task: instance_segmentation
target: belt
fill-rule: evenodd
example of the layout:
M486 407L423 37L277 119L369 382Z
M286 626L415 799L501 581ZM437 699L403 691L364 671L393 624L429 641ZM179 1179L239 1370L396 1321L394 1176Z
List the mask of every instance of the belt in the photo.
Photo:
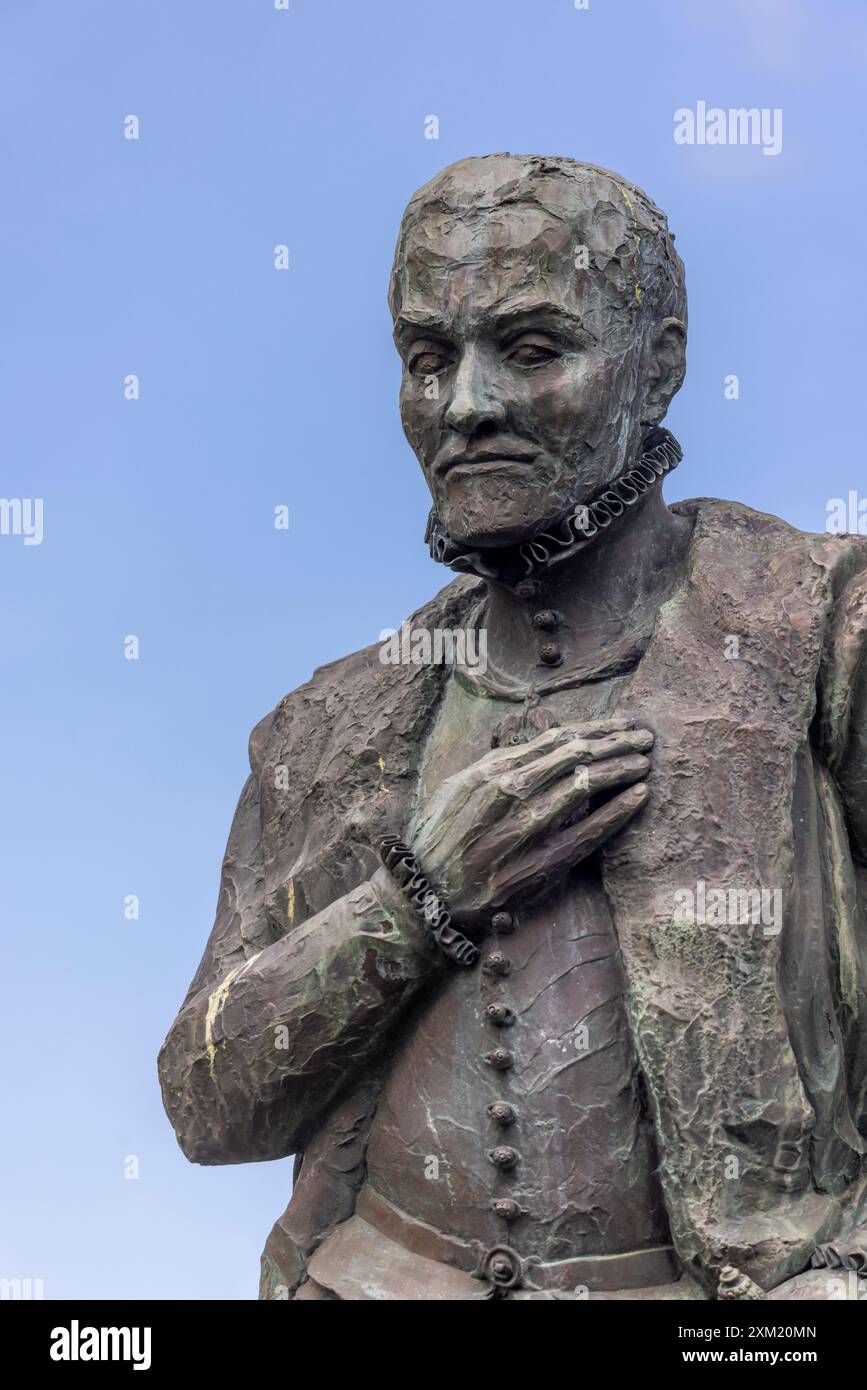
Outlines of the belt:
M489 1283L491 1297L504 1296L516 1288L569 1291L584 1287L591 1292L608 1292L641 1288L673 1282L679 1277L679 1269L673 1246L667 1245L612 1255L589 1256L546 1262L535 1256L523 1257L509 1245L500 1244L485 1248L480 1241L468 1241L438 1232L434 1227L410 1217L366 1184L360 1190L355 1212L376 1229L414 1254L452 1266Z

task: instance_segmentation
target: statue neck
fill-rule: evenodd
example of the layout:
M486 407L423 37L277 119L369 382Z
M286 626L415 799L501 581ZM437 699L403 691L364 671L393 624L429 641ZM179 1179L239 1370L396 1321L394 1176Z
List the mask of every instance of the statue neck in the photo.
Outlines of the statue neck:
M692 522L669 511L656 487L593 544L548 566L532 577L512 585L488 579L489 595L485 620L489 657L502 672L517 680L532 681L554 675L558 668L603 656L612 645L637 635L650 624L681 573L692 530Z

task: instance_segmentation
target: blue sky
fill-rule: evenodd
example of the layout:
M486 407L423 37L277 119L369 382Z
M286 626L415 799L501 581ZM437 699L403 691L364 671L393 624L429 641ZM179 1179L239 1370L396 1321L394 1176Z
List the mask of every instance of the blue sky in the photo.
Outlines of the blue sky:
M821 531L829 498L864 492L863 88L867 61L867 10L861 0L589 0L437 0L291 0L288 12L265 0L5 0L0 21L3 217L2 496L45 499L43 544L0 535L3 600L0 844L6 975L0 1033L4 1062L0 1277L43 1278L46 1297L254 1298L262 1243L289 1196L291 1162L203 1170L185 1162L161 1108L154 1059L210 933L223 845L245 770L250 727L318 665L374 640L448 580L422 547L427 491L400 429L385 288L399 217L412 191L450 160L499 150L570 155L612 168L643 186L667 212L686 266L690 301L689 375L668 419L686 450L667 496L729 496ZM673 112L697 105L782 109L783 151L768 158L759 147L676 145ZM290 270L273 269L275 244L290 246ZM140 400L123 399L127 374L140 376ZM126 635L139 636L140 660L123 659ZM277 505L289 506L289 531L272 527ZM140 118L139 141L122 136L128 114ZM139 921L123 917L128 894L140 897ZM725 399L726 375L739 376L740 399ZM424 139L428 115L439 117L439 140ZM124 1178L127 1155L139 1159L139 1179Z

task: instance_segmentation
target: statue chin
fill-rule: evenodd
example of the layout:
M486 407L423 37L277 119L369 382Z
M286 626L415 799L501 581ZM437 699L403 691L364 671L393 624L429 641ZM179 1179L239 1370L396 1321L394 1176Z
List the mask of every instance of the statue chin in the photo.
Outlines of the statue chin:
M498 550L514 546L528 540L560 520L574 505L571 488L563 481L546 480L546 486L528 486L521 474L491 474L476 480L471 489L463 481L435 499L435 509L442 525L454 543L471 549Z
M528 540L560 519L564 513L562 508L555 514L541 513L528 517L526 513L511 517L507 510L497 516L475 517L454 508L447 508L440 515L440 521L451 539L461 546L494 551L514 546Z

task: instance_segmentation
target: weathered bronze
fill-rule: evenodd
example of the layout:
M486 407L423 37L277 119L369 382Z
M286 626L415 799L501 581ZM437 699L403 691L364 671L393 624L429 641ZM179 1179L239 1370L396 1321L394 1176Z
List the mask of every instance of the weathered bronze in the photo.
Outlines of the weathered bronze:
M682 451L661 423L685 373L686 303L683 270L664 216L641 190L611 172L567 159L497 155L451 165L414 195L401 224L389 296L403 369L400 416L432 495L427 542L460 575L409 621L415 655L389 663L376 645L319 670L252 731L250 768L226 849L217 918L206 952L159 1058L164 1101L185 1154L196 1163L238 1163L297 1155L293 1198L264 1247L261 1297L307 1299L729 1299L829 1297L836 1271L867 1268L867 540L803 532L731 501L663 502L661 482ZM442 633L486 635L485 662L430 660Z

